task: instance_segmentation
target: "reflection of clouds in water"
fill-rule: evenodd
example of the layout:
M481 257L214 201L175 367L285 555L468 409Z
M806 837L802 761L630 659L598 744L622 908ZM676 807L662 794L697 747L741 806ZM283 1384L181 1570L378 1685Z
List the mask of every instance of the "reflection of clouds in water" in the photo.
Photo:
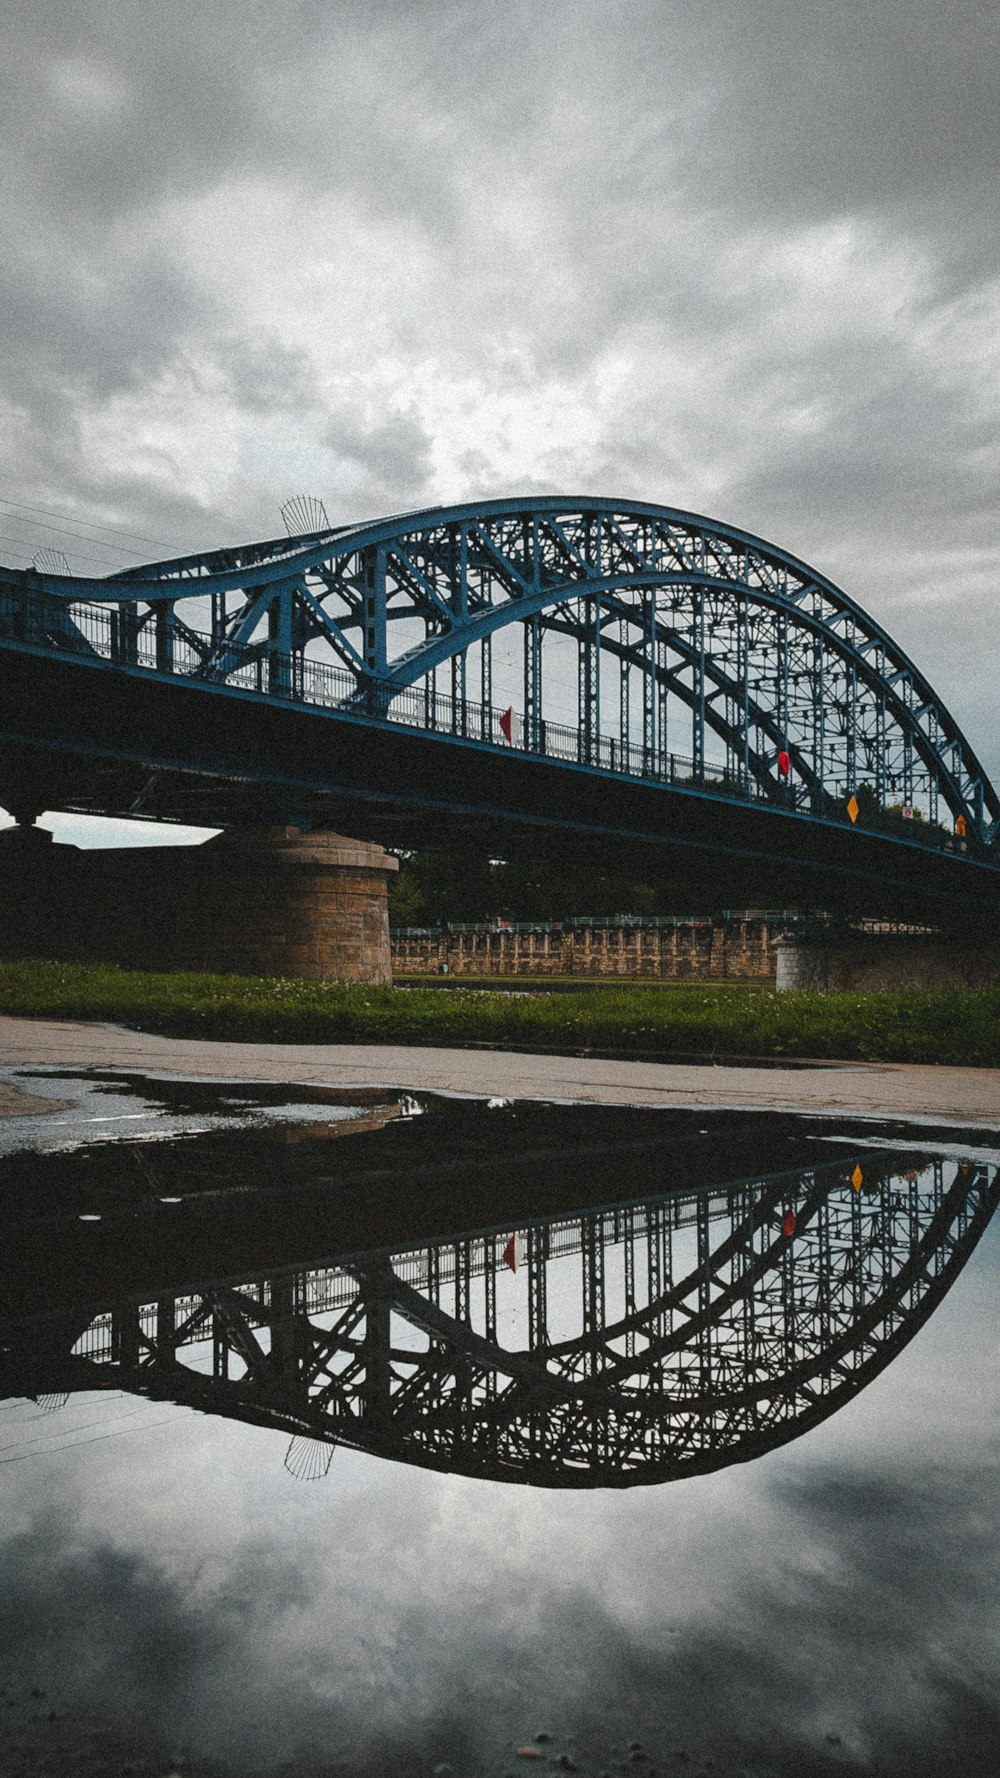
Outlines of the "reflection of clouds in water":
M281 1522L224 1546L172 1555L169 1536L147 1525L148 1553L87 1531L60 1507L7 1544L1 1612L7 1666L60 1700L77 1695L213 1754L272 1761L312 1750L356 1758L484 1759L545 1725L603 1761L631 1739L792 1771L831 1751L826 1735L841 1735L844 1753L868 1761L891 1750L900 1770L945 1772L948 1743L983 1754L982 1724L994 1713L999 1675L992 1630L996 1580L997 1459L987 1451L957 1472L934 1466L874 1476L848 1464L809 1471L785 1461L631 1498L550 1499L357 1463L373 1484L332 1498L289 1529Z
M857 1768L926 1775L984 1767L995 1745L1000 1666L993 1635L1000 1469L997 1429L994 1228L948 1300L882 1379L812 1435L760 1462L666 1488L574 1496L438 1477L339 1450L325 1483L299 1485L282 1469L283 1437L177 1411L173 1427L0 1471L8 1539L2 1555L2 1672L46 1688L55 1707L75 1695L122 1719L146 1719L164 1741L248 1762L343 1754L355 1769L428 1770L439 1760L498 1773L509 1749L543 1727L576 1737L584 1770L639 1737L654 1755L681 1747L727 1770L802 1772Z

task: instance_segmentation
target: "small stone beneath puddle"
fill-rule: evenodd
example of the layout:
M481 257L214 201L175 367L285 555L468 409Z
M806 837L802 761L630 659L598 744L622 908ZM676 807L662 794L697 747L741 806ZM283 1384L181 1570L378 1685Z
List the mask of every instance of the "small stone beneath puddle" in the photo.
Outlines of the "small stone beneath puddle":
M517 1756L522 1759L541 1760L543 1756L539 1748L532 1746L525 1746L517 1749Z
M534 1738L537 1743L542 1744L550 1742L552 1737L550 1733L546 1731L539 1731Z

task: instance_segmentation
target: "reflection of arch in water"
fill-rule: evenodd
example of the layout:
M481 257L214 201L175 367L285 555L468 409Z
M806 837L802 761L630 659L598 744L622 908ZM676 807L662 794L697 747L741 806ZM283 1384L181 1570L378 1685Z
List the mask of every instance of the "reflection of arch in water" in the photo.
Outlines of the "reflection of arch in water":
M871 1381L907 1343L951 1286L989 1221L1000 1195L1000 1170L977 1163L908 1162L866 1154L804 1171L616 1206L523 1226L525 1263L513 1278L503 1262L510 1230L481 1231L397 1252L374 1252L233 1283L200 1285L153 1302L135 1300L59 1322L25 1324L8 1337L4 1394L119 1387L289 1432L292 1473L322 1470L316 1447L340 1443L419 1466L547 1486L626 1486L702 1473L763 1454L824 1419Z

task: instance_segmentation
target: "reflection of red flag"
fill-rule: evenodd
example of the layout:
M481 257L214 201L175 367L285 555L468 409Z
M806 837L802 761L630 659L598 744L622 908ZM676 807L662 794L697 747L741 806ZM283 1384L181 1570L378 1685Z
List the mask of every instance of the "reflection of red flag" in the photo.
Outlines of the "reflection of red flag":
M512 743L512 726L513 708L509 707L506 711L501 714L499 718L499 726L502 733L508 743Z
M782 1226L784 1235L791 1238L794 1234L796 1229L796 1215L794 1211L789 1210L784 1217Z
M517 1233L511 1235L502 1255L504 1261L511 1270L516 1273L517 1267Z
M777 762L779 774L786 778L790 775L791 761L789 753L785 750L781 750L778 755Z

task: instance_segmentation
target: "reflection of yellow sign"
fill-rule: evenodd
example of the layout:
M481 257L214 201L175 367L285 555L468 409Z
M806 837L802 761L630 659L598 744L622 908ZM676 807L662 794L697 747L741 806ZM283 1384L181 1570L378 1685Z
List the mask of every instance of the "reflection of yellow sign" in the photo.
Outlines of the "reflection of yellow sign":
M847 804L847 812L852 823L856 823L860 810L859 804L853 792Z
M958 837L965 837L967 832L967 823L964 814L959 814L956 819L955 824L955 832Z
M851 1182L855 1191L860 1191L863 1181L863 1174L859 1164L856 1164L851 1176Z

